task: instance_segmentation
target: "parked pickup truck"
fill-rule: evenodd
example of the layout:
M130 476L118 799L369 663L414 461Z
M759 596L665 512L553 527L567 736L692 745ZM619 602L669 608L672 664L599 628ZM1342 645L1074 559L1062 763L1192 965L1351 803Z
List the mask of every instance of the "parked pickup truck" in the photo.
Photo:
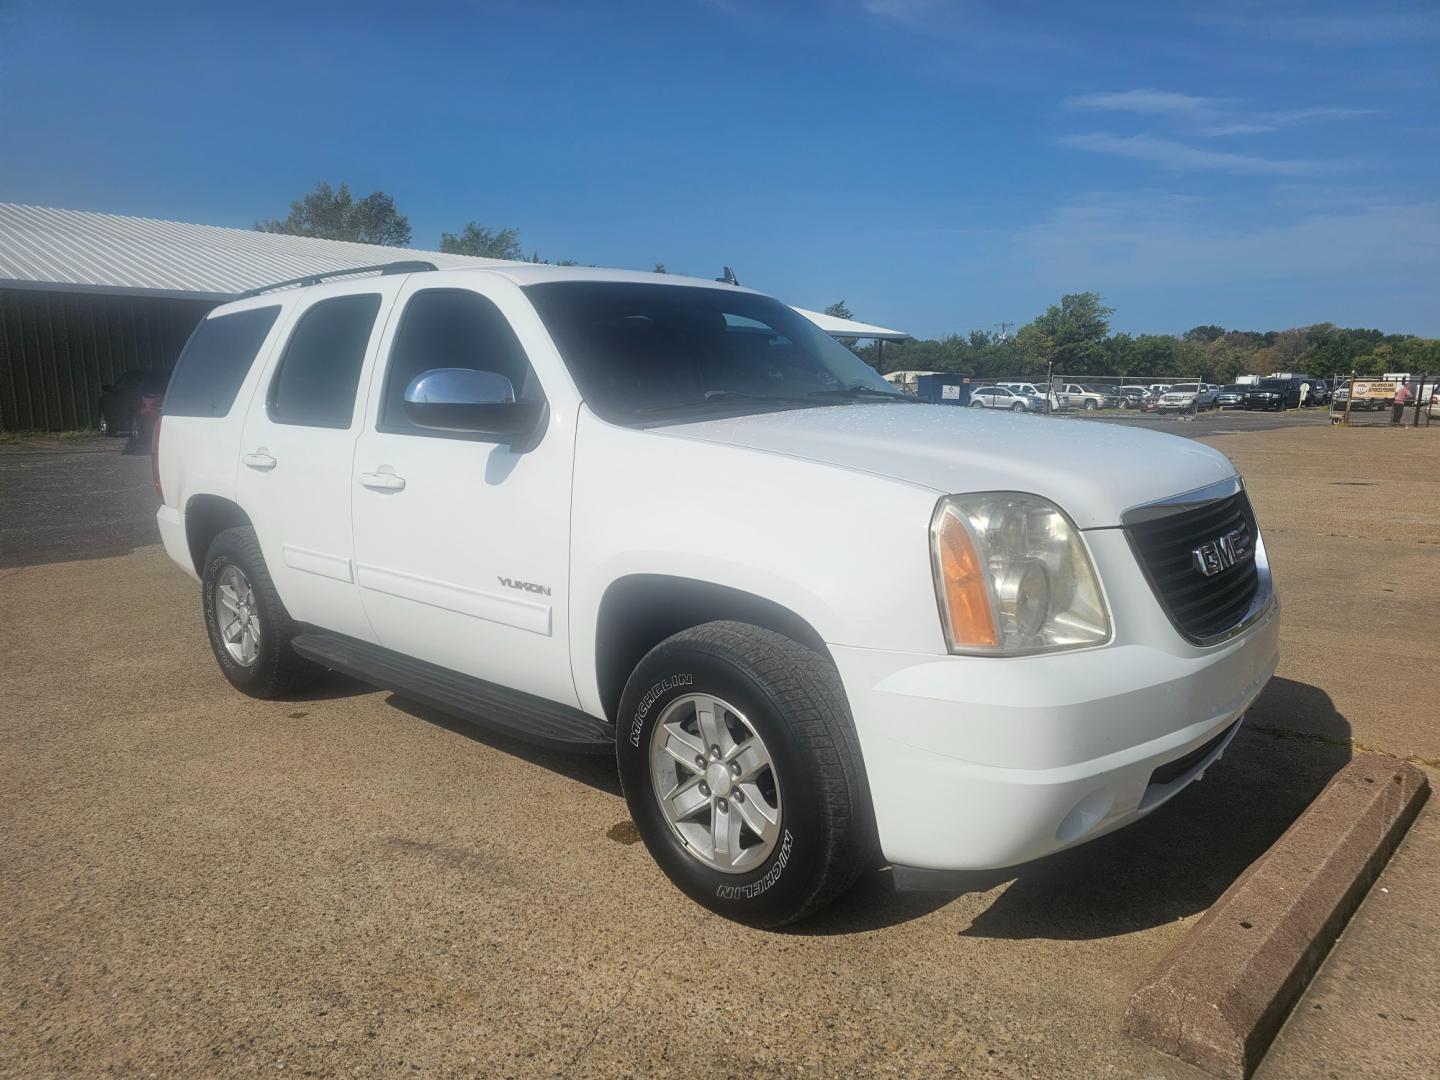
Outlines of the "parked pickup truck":
M614 754L632 821L667 876L694 900L737 921L773 927L819 910L883 857L901 885L934 884L933 872L1009 867L1098 837L1153 811L1203 773L1224 750L1277 663L1278 616L1264 544L1239 475L1218 450L1154 432L925 405L901 393L795 310L757 292L707 281L573 267L518 266L441 270L402 263L375 274L258 292L212 310L189 339L171 382L154 445L159 525L168 554L199 582L204 628L223 675L245 695L284 698L328 667L547 748Z
M1053 391L1067 396L1072 407L1091 411L1116 407L1119 398L1109 390L1081 384L1069 383L1050 387Z

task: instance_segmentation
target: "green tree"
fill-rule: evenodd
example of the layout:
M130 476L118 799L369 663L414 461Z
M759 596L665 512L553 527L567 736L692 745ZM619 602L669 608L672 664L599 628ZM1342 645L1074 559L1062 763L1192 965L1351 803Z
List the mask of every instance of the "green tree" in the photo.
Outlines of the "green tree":
M1104 306L1098 292L1064 294L1059 305L1052 305L1030 325L1050 342L1047 360L1053 361L1057 373L1072 375L1107 373L1109 359L1105 345L1109 330L1108 319L1115 309Z
M580 264L577 260L561 258L563 259L552 260L548 258L543 258L536 252L532 251L531 255L525 260L533 264L565 266L576 266Z
M1015 376L1029 380L1045 380L1050 364L1056 360L1057 347L1053 337L1037 320L1020 328L1014 338L1014 355L1018 363ZM1056 374L1062 374L1057 365Z
M1187 341L1206 343L1213 342L1226 334L1225 328L1212 324L1195 326L1183 333L1183 339Z
M823 313L829 316L849 320L855 318L850 310L846 305L845 301L841 300L831 304L823 309Z
M667 274L668 272L666 265L662 262L655 262L652 272L658 274Z
M264 232L402 247L411 241L411 229L407 218L399 213L391 196L381 191L373 192L356 202L344 181L334 190L326 181L320 181L314 190L292 203L287 218L258 221L253 228Z
M472 220L466 224L458 235L446 232L441 235L440 249L443 253L517 261L523 260L518 228L492 229Z

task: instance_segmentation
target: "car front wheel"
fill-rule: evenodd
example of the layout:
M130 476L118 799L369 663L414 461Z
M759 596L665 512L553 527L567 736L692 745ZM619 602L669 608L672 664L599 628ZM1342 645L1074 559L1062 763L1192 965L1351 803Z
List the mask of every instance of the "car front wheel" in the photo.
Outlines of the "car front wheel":
M799 920L823 908L847 890L875 857L874 828L858 741L838 674L826 658L782 635L746 623L712 622L677 633L650 651L633 672L622 696L617 746L619 774L632 818L653 857L674 884L696 902L728 918L754 926L773 927Z

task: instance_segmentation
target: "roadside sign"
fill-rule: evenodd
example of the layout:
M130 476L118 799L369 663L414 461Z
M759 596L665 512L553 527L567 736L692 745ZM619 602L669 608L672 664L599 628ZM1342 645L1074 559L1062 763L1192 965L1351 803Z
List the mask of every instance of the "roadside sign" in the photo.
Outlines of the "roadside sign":
M1397 391L1397 385L1394 381L1376 380L1368 381L1355 381L1352 386L1350 394L1351 399L1393 399Z

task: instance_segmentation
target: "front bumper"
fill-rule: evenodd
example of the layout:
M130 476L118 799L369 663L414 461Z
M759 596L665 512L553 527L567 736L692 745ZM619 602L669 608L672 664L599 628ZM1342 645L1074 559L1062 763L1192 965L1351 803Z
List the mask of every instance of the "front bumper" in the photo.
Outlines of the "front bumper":
M1272 599L1267 612L1241 635L1221 645L1203 649L1184 642L1167 623L1146 616L1130 621L1131 637L1124 636L1118 610L1116 640L1105 647L1043 656L1000 658L919 655L830 646L856 718L883 854L893 863L932 870L976 870L1013 866L1098 837L1153 811L1199 776L1231 741L1245 712L1274 672L1278 661L1278 604ZM1113 534L1091 549L1115 545L1118 530L1101 530ZM1132 581L1115 590L1135 600Z

